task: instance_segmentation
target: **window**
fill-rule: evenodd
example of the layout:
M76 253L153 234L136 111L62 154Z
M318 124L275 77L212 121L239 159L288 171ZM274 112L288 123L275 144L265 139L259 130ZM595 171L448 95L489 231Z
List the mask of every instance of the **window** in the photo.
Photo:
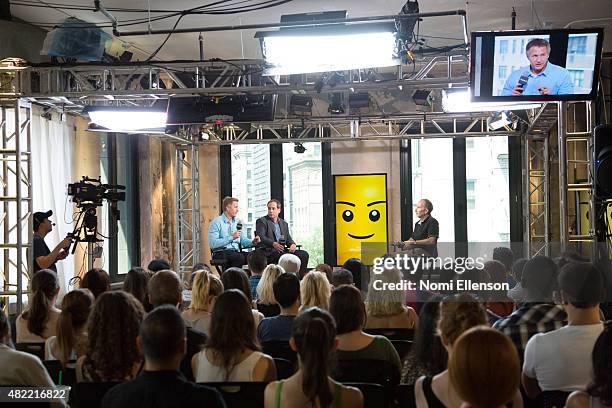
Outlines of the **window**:
M249 144L247 145L232 145L232 161L231 165L232 171L232 195L239 199L239 209L238 217L243 223L243 227L247 232L248 238L254 238L251 232L255 230L255 223L256 219L267 214L267 209L266 204L270 197L270 160L269 145ZM245 224L244 219L248 220Z
M413 180L412 184L413 210L420 199L425 198L429 199L434 207L432 215L438 220L440 228L439 242L454 242L455 235L454 226L454 218L453 161L453 139L412 139L412 172ZM451 245L438 245L438 251L440 257L454 256L454 250ZM417 155L421 156L424 160L417 160Z
M512 41L512 54L516 54L517 50L517 41L518 40L514 39Z
M587 36L570 36L568 43L568 54L576 54L585 55L587 48Z
M466 138L466 149L473 149L474 147L474 139L472 138Z
M568 70L569 73L572 79L572 81L574 85L574 87L578 88L582 88L584 85L584 79L585 75L583 70Z
M507 70L507 66L499 66L499 68L498 77L501 79L505 79L507 76L508 75Z
M500 40L500 54L504 54L508 53L508 40Z
M510 223L510 215L508 165L508 144L507 137L497 136L482 138L467 138L466 142L471 139L474 147L466 152L466 181L468 242L481 242L496 243L509 241Z
M289 224L291 235L295 242L301 245L303 249L309 253L309 268L323 262L323 216L321 147L320 143L305 143L306 152L301 154L295 153L293 144L283 144L284 218Z

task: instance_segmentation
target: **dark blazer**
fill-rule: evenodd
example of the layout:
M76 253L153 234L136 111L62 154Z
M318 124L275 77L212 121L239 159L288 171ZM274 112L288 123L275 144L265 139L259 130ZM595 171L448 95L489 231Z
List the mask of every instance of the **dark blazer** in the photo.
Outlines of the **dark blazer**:
M263 247L267 249L273 249L273 243L277 241L274 232L275 227L273 221L267 215L256 220L256 234L260 237ZM291 245L295 243L292 238L289 232L288 223L279 217L278 222L280 229L281 233L285 238L287 245Z

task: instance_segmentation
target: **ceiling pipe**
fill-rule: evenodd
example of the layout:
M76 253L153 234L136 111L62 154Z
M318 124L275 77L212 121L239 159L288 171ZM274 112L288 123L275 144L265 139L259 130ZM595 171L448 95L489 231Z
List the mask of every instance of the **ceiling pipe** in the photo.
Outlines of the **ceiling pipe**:
M101 5L101 0L94 0L94 6L95 6L94 10L95 12L99 11L110 20L111 24L112 22L113 31L114 33L117 29L118 20L108 11Z
M465 43L469 44L466 15L466 10L451 10L453 11L430 12L400 15L394 15L352 18L344 19L331 19L314 22L293 22L273 23L255 24L199 27L191 28L155 30L145 30L120 32L113 23L113 34L118 37L125 36L138 36L154 34L166 34L204 32L231 31L240 30L255 30L273 28L302 27L325 26L325 25L345 23L365 23L404 20L419 18L430 17L453 16L457 15L462 17L463 30ZM197 14L185 11L184 14ZM95 2L99 5L99 0Z

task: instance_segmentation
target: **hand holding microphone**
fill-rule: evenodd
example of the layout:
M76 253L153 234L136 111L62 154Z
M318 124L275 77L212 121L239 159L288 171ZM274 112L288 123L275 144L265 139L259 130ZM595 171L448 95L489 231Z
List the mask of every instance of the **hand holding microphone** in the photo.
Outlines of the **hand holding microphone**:
M238 222L236 226L236 230L232 236L233 239L237 239L241 237L242 223L240 222Z
M513 88L512 93L513 96L517 96L522 95L529 78L529 72L523 72L521 76L522 77L520 77L517 85Z

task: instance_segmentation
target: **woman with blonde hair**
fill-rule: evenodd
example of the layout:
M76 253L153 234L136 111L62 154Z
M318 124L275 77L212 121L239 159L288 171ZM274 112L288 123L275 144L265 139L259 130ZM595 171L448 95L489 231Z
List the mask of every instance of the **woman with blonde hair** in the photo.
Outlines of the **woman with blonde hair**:
M310 307L318 307L328 311L329 308L329 304L331 292L330 284L323 272L313 271L304 276L300 284L301 302L301 309L304 310Z
M201 270L196 273L192 284L191 301L190 307L181 314L187 324L207 334L209 334L212 311L218 296L224 291L224 287L220 279L208 272Z
M456 340L449 361L448 371L452 387L463 401L463 405L475 408L499 408L509 406L516 407L521 404L521 396L519 391L521 370L517 349L510 339L502 333L486 326L479 326L470 329L465 332Z
M414 309L405 305L405 291L388 289L388 284L400 284L402 280L402 276L400 271L396 269L384 269L382 273L374 277L370 282L366 298L366 309L367 315L366 328L371 328L375 329L380 328L399 328L414 329L418 324L418 317Z
M64 368L70 360L75 360L85 353L86 337L87 339L86 325L88 317L95 299L92 293L87 289L75 289L65 295L62 301L62 309L57 326L57 336L53 336L48 338L45 345L45 360L59 360Z
M280 308L275 299L273 289L273 284L279 276L286 272L282 266L274 264L268 264L263 272L256 289L258 298L257 305L257 309L264 314L265 317L272 317L280 314Z
M57 324L61 311L55 307L55 305L59 291L59 284L56 272L48 269L42 269L35 273L30 284L31 290L28 308L16 319L16 339L17 343L28 342L37 342L44 343L46 339L57 334Z

